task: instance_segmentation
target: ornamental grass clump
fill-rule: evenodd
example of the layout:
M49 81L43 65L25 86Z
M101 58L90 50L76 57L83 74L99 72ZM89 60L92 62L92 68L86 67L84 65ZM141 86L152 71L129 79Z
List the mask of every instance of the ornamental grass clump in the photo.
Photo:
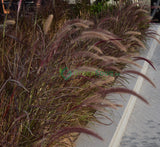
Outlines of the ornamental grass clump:
M142 28L138 22L134 24L130 22L131 18L127 21L124 21L123 9L119 10L121 15L113 17L112 27L110 22L107 18L103 18L95 23L91 20L75 19L66 21L59 30L54 30L52 22L53 17L52 13L45 22L38 20L35 25L35 21L26 22L19 17L18 27L6 28L5 35L0 36L0 87L0 146L12 146L16 147L21 146L71 146L79 133L85 133L103 140L99 135L84 127L90 121L98 121L94 114L96 111L103 112L107 110L105 108L112 110L123 106L113 100L107 99L107 95L117 93L125 93L134 95L143 101L147 104L149 103L144 97L131 90L124 87L117 87L115 83L120 83L124 86L125 74L134 74L139 75L146 79L151 85L155 87L154 83L146 76L132 69L125 69L126 66L131 65L141 67L134 61L139 60L144 60L154 67L151 61L141 57L133 55L131 48L137 51L141 47L145 47L142 38L145 39L145 34L149 25L145 23L148 22L147 15L136 6L134 10L131 6L127 9L137 13L143 13L146 17ZM78 74L74 75L73 73L97 72L104 73L112 72L113 75L101 74L102 75L91 74L87 76L84 74ZM112 118L104 117L112 122ZM148 34L153 36L151 30ZM139 20L142 15L137 15ZM118 76L113 76L116 72ZM135 17L133 14L129 17Z

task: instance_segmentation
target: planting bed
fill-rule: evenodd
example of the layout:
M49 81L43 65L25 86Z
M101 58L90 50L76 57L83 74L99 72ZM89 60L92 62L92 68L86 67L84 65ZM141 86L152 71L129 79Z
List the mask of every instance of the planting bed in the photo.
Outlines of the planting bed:
M145 49L145 43L147 36L155 39L156 31L149 29L150 18L148 12L136 4L126 3L122 5L103 9L99 12L95 14L88 9L79 12L79 18L73 19L69 19L70 15L62 12L58 14L51 9L49 4L45 9L39 7L35 8L35 13L32 15L27 15L20 12L21 3L19 3L16 15L16 25L6 27L7 14L5 17L4 25L0 30L0 98L0 146L45 146L73 146L78 133L84 133L95 137L103 141L102 135L92 131L85 126L90 122L98 122L99 124L105 124L109 127L114 124L114 119L120 119L115 115L124 109L120 109L124 104L118 96L123 93L134 95L147 104L149 103L145 98L134 91L125 87L129 75L140 76L147 80L152 86L156 85L146 76L138 71L135 67L141 69L141 66L136 62L142 60L147 62L154 67L151 61L145 58L139 56L139 51ZM107 119L100 121L98 120L99 116ZM88 73L96 73L97 71L104 74L85 74Z

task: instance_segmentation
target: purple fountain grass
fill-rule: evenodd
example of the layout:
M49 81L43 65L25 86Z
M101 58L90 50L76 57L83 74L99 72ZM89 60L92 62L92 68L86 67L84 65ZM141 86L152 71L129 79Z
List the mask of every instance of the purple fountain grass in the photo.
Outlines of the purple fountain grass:
M136 74L141 76L149 82L152 86L156 88L155 84L146 76L143 74L137 71L133 70L128 70L121 72L124 74L132 73L130 74Z
M4 48L4 65L0 64L0 94L1 98L0 103L0 132L0 146L32 146L36 144L40 146L55 145L59 144L66 139L70 139L69 136L73 133L83 133L91 135L101 140L103 139L97 134L85 128L86 124L90 121L99 121L93 114L97 111L104 117L112 123L112 119L102 114L107 107L110 110L123 107L117 102L107 98L108 94L121 93L133 95L139 98L147 104L149 103L144 97L125 87L125 81L127 81L126 74L135 74L141 76L154 86L154 83L146 76L134 70L124 70L124 68L130 65L141 67L135 60L143 60L147 62L154 68L152 62L142 57L135 57L135 55L131 55L131 48L134 48L134 51L139 51L144 45L145 35L155 38L156 32L148 30L148 18L145 11L134 4L130 6L126 5L120 9L118 8L111 12L105 13L106 17L96 18L96 21L79 19L67 20L57 31L56 16L54 16L53 22L49 21L49 27L43 32L43 22L48 16L50 10L46 9L47 12L43 15L37 11L37 23L31 22L20 17L18 21L18 31L13 28L7 28L5 37L0 36L3 40L0 43L0 48ZM112 70L114 73L119 72L117 76L106 75L98 76L94 75L86 76L82 74L74 76L72 72L96 72L97 70L106 73ZM64 69L68 69L64 71L64 76L70 73L73 75L65 81L60 72ZM22 3L20 0L18 7L17 16L19 16ZM113 88L118 84L123 87ZM145 16L143 21L140 20ZM102 121L98 123L104 124ZM39 6L39 11L41 10ZM2 56L1 51L0 56Z
M64 128L56 134L52 136L50 142L51 140L51 145L52 143L52 142L56 141L59 137L63 136L63 135L75 132L82 133L82 132L89 135L93 136L103 141L103 138L98 135L95 133L87 129L78 127L74 127L70 128Z
M103 91L100 91L104 94L102 95L107 95L111 93L125 93L133 95L139 98L144 102L147 104L149 104L149 102L143 97L138 94L132 90L131 90L124 88L109 88L111 89L107 89Z
M143 57L133 57L134 59L134 61L143 60L147 62L151 65L154 70L156 70L156 69L153 64L152 61L149 60Z

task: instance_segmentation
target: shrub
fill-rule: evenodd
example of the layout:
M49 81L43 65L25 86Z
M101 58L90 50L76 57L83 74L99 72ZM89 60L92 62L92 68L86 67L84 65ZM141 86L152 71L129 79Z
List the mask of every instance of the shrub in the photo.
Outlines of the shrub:
M92 15L97 15L103 11L105 11L109 9L109 8L112 9L110 8L114 6L112 6L107 3L109 0L105 1L95 1L93 5L91 5L90 10Z

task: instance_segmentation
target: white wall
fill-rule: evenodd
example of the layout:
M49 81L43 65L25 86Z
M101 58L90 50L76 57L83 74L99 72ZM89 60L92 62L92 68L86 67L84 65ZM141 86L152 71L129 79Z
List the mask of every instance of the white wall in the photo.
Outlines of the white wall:
M150 0L133 0L131 1L136 2L140 1L144 3L145 4L150 5ZM79 1L82 1L80 0L65 0L63 1L68 1L69 3L70 4L74 4ZM91 4L96 0L90 0ZM114 3L113 0L110 0L109 3Z
M71 4L74 4L79 1L81 0L65 0L63 1L68 1L70 5ZM90 0L90 3L93 4L93 2L97 1L95 0ZM112 0L110 0L109 3L112 3Z
M96 0L90 0L91 4Z

